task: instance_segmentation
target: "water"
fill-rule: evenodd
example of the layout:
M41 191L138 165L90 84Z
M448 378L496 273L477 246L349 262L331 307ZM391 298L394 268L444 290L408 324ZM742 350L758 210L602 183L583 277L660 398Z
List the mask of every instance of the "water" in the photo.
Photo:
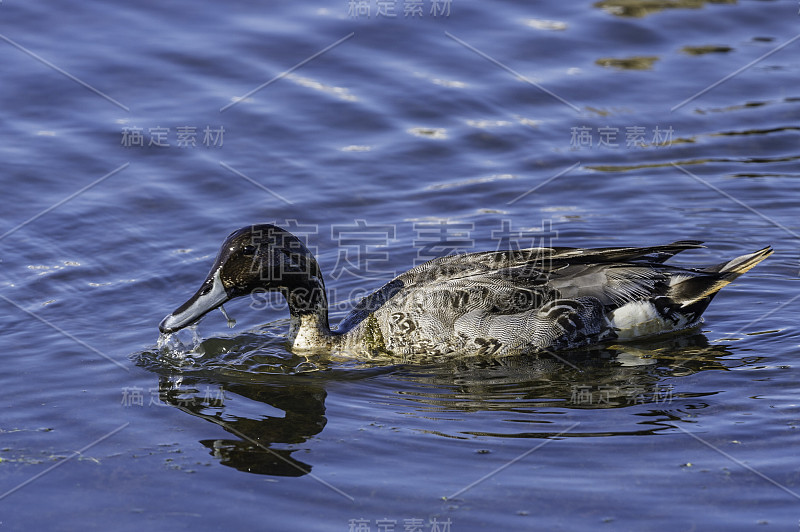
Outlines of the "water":
M0 346L4 359L0 457L0 529L194 529L345 530L360 529L539 530L796 530L800 519L798 467L797 305L798 267L798 58L796 37L796 2L482 2L452 0L447 14L424 2L421 16L403 16L405 3L394 3L396 18L350 9L347 1L294 3L110 2L0 4L3 198L0 232ZM710 264L772 244L777 253L718 295L697 334L570 355L565 362L547 358L473 359L412 364L294 356L285 349L287 314L278 301L236 301L226 307L237 328L216 311L198 327L199 347L187 356L192 334L180 335L175 357L159 357L157 323L196 290L229 231L256 222L274 222L307 236L326 275L334 324L357 296L431 255L549 239L562 246L647 245L682 239L703 239L710 247L679 256L678 263Z

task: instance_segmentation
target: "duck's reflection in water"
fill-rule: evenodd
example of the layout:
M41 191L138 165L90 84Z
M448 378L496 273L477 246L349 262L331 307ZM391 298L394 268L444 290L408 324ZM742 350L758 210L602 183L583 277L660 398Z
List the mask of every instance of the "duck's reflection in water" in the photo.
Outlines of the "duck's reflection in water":
M159 381L159 394L162 401L192 415L218 425L235 437L200 440L222 464L246 472L276 476L300 476L310 473L312 466L293 457L297 449L273 449L274 444L301 444L322 431L327 422L324 402L327 393L320 384L301 384L295 383L284 385L227 383L213 383L183 376L173 377L160 376ZM255 412L238 414L231 412L226 403L231 394L237 396L237 402L244 402L245 409Z
M706 407L706 398L719 391L680 386L681 378L701 371L730 369L738 363L722 344L710 345L702 334L644 343L553 355L463 359L411 365L345 365L320 360L310 363L318 371L290 374L299 367L297 357L285 353L274 357L269 375L238 365L234 376L224 370L225 361L233 358L232 353L205 353L198 367L171 369L159 362L156 353L147 353L140 364L159 374L160 400L198 418L214 423L229 433L232 437L199 440L222 464L241 471L274 476L300 476L311 473L312 465L294 457L300 446L326 428L326 385L347 380L359 392L381 397L381 403L400 405L411 414L408 419L437 417L437 412L513 411L515 421L524 421L513 437L544 438L558 437L562 427L552 427L554 413L570 412L586 421L594 421L590 412L579 414L576 410L635 408L635 421L597 433L571 431L567 437L649 434L673 428L675 422L688 416L687 411ZM442 435L457 429L446 414L442 419ZM481 436L508 437L512 434L481 430ZM275 372L283 359L283 372Z
M731 364L723 364L721 359L732 354L722 345L710 345L703 334L640 343L532 357L526 356L451 362L445 365L410 370L397 378L414 381L420 385L415 399L427 407L441 407L465 410L517 410L524 405L572 408L618 408L638 404L665 404L678 398L699 397L717 392L687 392L680 389L677 378L708 370L727 370ZM425 394L430 387L437 388L435 393ZM448 388L451 393L441 394L441 388Z

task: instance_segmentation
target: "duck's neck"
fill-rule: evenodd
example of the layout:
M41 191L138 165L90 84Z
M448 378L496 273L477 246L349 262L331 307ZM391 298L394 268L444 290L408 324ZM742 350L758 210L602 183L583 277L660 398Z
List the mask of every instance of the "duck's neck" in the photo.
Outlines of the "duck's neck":
M319 277L313 277L308 286L296 287L283 293L286 297L290 312L290 321L289 340L293 350L311 350L331 347L336 335L330 330L328 318L328 302L324 284Z

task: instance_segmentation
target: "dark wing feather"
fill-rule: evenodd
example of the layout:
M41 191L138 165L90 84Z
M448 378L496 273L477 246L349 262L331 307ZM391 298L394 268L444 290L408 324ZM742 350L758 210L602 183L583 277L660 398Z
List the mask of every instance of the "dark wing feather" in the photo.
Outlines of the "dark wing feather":
M438 309L426 304L426 311L442 315L457 315L464 312L463 303L464 293L474 303L481 293L485 300L481 307L488 313L505 314L524 311L558 298L595 297L602 305L619 305L631 300L664 293L668 279L657 266L681 251L703 247L699 241L686 240L665 245L639 248L623 247L587 249L561 247L482 252L447 256L428 261L402 274L359 302L351 313L339 323L338 331L345 332L396 298L418 297L422 292L431 301L435 300ZM404 303L395 300L393 307Z

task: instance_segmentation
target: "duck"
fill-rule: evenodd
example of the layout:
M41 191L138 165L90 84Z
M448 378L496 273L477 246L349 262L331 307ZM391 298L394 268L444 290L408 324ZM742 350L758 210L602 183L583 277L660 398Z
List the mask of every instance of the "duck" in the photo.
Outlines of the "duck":
M772 254L771 246L707 267L684 267L664 263L679 252L705 247L701 241L685 240L648 247L610 247L596 248L544 247L463 253L435 258L404 272L358 302L333 331L329 325L327 293L319 264L305 244L293 234L273 224L257 224L237 229L225 239L209 272L197 292L160 322L159 331L166 336L195 323L230 300L263 291L278 292L286 298L290 317L287 337L290 351L301 354L331 352L359 355L409 356L416 355L506 355L570 350L611 342L619 342L692 329L702 322L702 314L717 293L725 286Z

